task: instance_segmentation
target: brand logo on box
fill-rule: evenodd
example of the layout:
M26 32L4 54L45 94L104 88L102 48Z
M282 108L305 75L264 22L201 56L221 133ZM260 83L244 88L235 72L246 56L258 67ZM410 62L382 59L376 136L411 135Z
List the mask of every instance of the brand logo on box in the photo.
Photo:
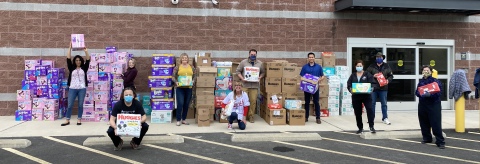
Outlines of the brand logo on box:
M295 71L295 69L293 68L284 68L285 71Z
M170 104L165 104L166 109L167 108L170 108Z
M305 115L291 115L292 118L301 118Z
M257 71L258 69L259 68L249 67L244 68L247 70L245 71Z
M269 68L269 70L273 70L278 71L281 69L279 68Z
M281 85L278 83L273 83L269 82L268 85Z
M295 83L284 83L284 85L295 85Z

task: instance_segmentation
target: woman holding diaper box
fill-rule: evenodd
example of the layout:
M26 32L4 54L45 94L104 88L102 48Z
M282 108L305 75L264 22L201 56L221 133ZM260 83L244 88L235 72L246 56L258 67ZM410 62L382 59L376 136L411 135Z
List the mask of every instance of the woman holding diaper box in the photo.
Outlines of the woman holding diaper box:
M242 86L243 88L243 83L239 81L237 81L236 83L235 81L234 91L229 93L223 101L222 105L222 109L225 109L226 105L233 101L233 108L229 117L228 118L228 122L229 122L227 127L228 129L232 129L232 124L234 120L237 120L238 124L240 130L244 130L246 127L246 119L249 109L250 104L248 95L247 93L243 91ZM226 116L226 111L222 111L222 116Z
M185 52L180 55L181 64L176 66L173 71L173 76L172 81L174 82L176 89L176 93L175 91L177 105L176 114L176 118L177 122L176 125L179 126L182 124L189 125L189 123L185 121L187 114L192 98L192 87L195 80L195 71L194 67L189 64L189 57Z
M124 88L130 87L131 88L135 90L136 90L136 88L134 84L134 81L136 77L138 72L136 68L135 69L136 60L132 58L128 61L128 67L126 72L122 74L122 78L124 81Z
M362 103L364 104L366 109L369 126L371 133L376 133L376 130L374 128L374 112L372 108L372 101L371 92L373 89L373 87L377 87L376 83L373 78L373 77L369 72L365 72L363 68L363 61L358 59L355 63L356 72L351 74L347 82L347 87L350 93L352 93L352 103L356 119L357 126L359 130L356 133L358 134L363 133L362 112ZM357 93L355 88L352 89L352 85L355 83L370 83L370 88L366 88L367 92Z
M88 85L87 77L87 73L90 63L90 56L85 46L84 50L86 57L85 56L86 61L80 55L76 55L73 59L73 63L71 59L72 44L70 42L70 47L67 56L67 66L69 71L68 84L69 89L68 92L68 106L66 116L66 122L61 124L61 126L65 126L70 124L70 120L73 106L75 100L78 96L78 110L77 125L81 125L81 121L83 112L83 104L86 93L86 88Z

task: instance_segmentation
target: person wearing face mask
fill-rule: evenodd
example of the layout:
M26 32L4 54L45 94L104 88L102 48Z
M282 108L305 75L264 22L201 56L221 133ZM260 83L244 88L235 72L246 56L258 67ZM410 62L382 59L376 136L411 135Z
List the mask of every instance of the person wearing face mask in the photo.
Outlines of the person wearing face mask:
M133 88L127 87L122 92L120 101L114 104L114 106L112 110L110 119L109 123L110 125L107 131L108 136L110 137L114 145L114 150L117 151L122 149L123 144L123 140L117 134L117 124L116 122L117 114L141 114L141 128L140 137L134 137L130 142L131 147L136 150L139 149L139 146L142 140L149 128L149 126L146 122L147 117L144 110L142 105L139 101L135 99L136 94Z
M123 80L124 80L124 88L129 87L130 87L135 90L136 90L136 88L134 84L134 81L136 77L138 72L136 68L135 69L136 61L134 58L130 58L128 62L128 67L126 72L121 75Z
M242 90L243 83L239 82L235 82L235 87L234 91L229 93L223 101L222 106L222 108L225 108L228 103L230 103L230 101L234 101L234 104L233 109L231 114L228 118L229 123L228 124L227 129L233 129L232 124L234 120L237 120L238 124L240 130L244 130L246 127L246 118L249 108L250 104L248 94ZM224 115L224 111L222 111L222 115Z
M356 72L352 73L347 82L347 86L348 90L352 95L352 103L354 110L357 126L359 130L355 133L359 134L363 132L362 111L362 104L364 104L367 114L368 122L371 133L376 133L376 130L374 128L374 112L372 108L372 98L371 94L356 94L352 93L352 86L354 82L355 83L371 83L372 88L376 88L378 87L374 79L373 81L373 76L369 73L363 70L363 61L358 59L355 63Z
M388 64L384 63L385 55L384 55L380 52L378 52L375 57L376 61L377 62L372 64L367 68L366 72L368 72L372 75L373 75L376 82L378 85L378 73L382 73L385 78L387 81L387 85L380 87L380 86L373 91L372 96L372 108L375 114L375 110L377 97L380 99L382 114L382 122L388 125L392 125L388 118L387 109L387 104L388 84L390 84L391 83L393 79L393 75L392 70Z
M66 115L66 122L61 124L61 126L65 126L70 124L70 120L73 106L75 100L78 96L78 110L77 125L82 125L81 121L83 112L83 104L86 93L86 89L88 85L87 76L87 72L89 67L90 61L90 56L86 47L84 50L86 57L86 62L80 55L76 55L73 59L73 64L71 58L72 45L70 42L70 47L67 56L67 67L69 71L68 84L67 84L69 89L68 92L68 105Z
M300 73L301 80L307 80L302 77L306 74L309 74L318 77L320 77L318 81L316 82L311 82L319 84L325 78L323 73L323 69L319 64L315 63L315 53L311 52L307 54L308 59L308 63L303 66ZM306 92L304 92L305 100L305 122L308 122L309 115L310 109L309 110L311 98L313 97L313 102L315 107L316 121L317 124L321 124L320 114L320 108L319 99L320 101L319 94L319 90L318 90L313 94Z
M254 116L256 109L257 104L256 101L258 96L258 92L260 85L260 83L261 79L265 77L265 70L261 61L256 58L257 56L257 52L254 48L249 51L249 57L246 59L242 60L239 64L237 68L236 73L239 78L243 83L243 87L245 92L247 92L249 99L250 103L247 120L248 120L252 123L254 123ZM244 68L246 67L256 67L260 69L259 82L250 82L245 80L245 74Z
M441 111L441 101L440 97L442 92L442 83L437 79L431 76L432 75L432 71L431 67L427 66L423 66L422 73L423 77L420 80L417 86L416 95L419 99L418 110L418 117L423 139L421 142L422 144L429 143L433 143L432 134L430 130L432 130L434 135L436 139L436 145L441 149L445 149L445 140L442 134L442 128L441 124L442 120ZM439 85L440 92L434 93L430 93L427 91L419 91L418 88L435 82ZM425 92L421 95L420 92Z

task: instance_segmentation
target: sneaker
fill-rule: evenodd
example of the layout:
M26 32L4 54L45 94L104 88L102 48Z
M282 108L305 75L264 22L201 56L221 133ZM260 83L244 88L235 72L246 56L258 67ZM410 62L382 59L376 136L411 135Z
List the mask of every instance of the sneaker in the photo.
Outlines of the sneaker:
M316 119L316 123L319 124L321 124L321 119Z
M370 127L371 134L372 133L376 133L376 130L372 127Z
M132 149L137 150L139 149L139 145L135 144L133 140L130 142L130 144L132 148Z
M228 124L227 129L231 130L232 128L232 124Z
M387 119L389 118L385 118L383 121L384 124L391 125L391 122Z
M363 133L363 129L359 129L356 133L356 134L360 134Z
M438 145L438 148L441 149L445 149L445 145Z
M123 142L122 138L118 146L116 147L114 147L114 151L118 151L122 150Z

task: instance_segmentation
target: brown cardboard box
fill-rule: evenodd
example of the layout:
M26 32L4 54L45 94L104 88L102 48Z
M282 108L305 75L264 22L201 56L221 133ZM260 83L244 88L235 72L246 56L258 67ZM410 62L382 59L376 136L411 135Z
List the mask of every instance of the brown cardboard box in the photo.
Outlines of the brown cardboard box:
M301 67L296 66L296 63L295 66L289 65L284 65L283 67L283 71L282 76L286 78L296 78L300 76ZM288 63L286 64L290 64L292 63Z
M304 100L304 92L302 91L297 91L299 92L290 93L282 92L282 95L286 98L284 99L291 98L296 98L298 100Z
M205 57L199 56L197 57L196 66L212 66L211 59L210 57Z
M272 96L275 95L277 96L278 102L283 108L283 98L284 100L282 93L267 93L265 94L266 96L265 95L266 102L265 100L267 107L269 103L270 104L273 104Z
M336 58L334 53L332 52L322 52L323 67L333 67L335 66L335 62Z
M282 78L282 83L281 90L282 88L282 93L295 93L299 90L300 90L298 85L297 84L299 79L297 78Z
M240 63L238 62L232 62L232 73L236 73L236 71Z
M210 109L208 108L201 108L197 107L197 111L196 109L197 113L197 115L210 115Z
M305 125L305 109L289 110L287 108L287 124L292 125Z
M208 53L202 52L200 53L195 53L195 56L199 57L197 56L211 57L211 53Z
M266 65L266 77L280 77L280 79L283 75L283 63L273 62L267 62Z
M215 87L215 81L216 81L214 77L207 78L203 77L198 77L196 83L196 87L199 88L205 87L207 88L211 88Z
M197 87L196 89L196 93L194 94L199 95L214 95L214 92L215 88L213 87Z
M176 57L176 65L180 65L181 63L181 58L180 57ZM188 63L193 66L193 62L194 58L189 58Z
M198 115L197 113L196 117L196 121L198 125L198 127L209 127L210 125L210 116L208 115Z
M282 91L282 78L278 77L266 77L265 80L265 90L266 92L277 93L281 93Z
M232 77L233 79L232 83L234 84L234 82L239 81L240 81L240 80L237 74L236 73L232 73Z
M273 62L284 63L288 63L288 61L286 60L273 60Z
M328 92L329 94L329 85L319 85L320 97L327 97L329 96Z
M209 109L209 112L212 116L215 112L215 109L213 104L209 105L201 104L197 104L196 107L198 109L203 109L201 110L205 109Z
M188 110L187 115L187 117L185 118L190 119L194 119L195 117L195 110L192 105ZM175 119L176 116L174 116L174 120L176 120L176 117Z
M210 101L214 102L215 100L215 96L213 95L204 95L196 97L196 100L199 101L204 101L202 100Z
M320 108L323 109L327 109L328 107L328 97L321 97L319 101L320 105Z
M286 125L286 110L284 109L269 109L266 116L265 120L268 124L273 125Z
M215 100L207 100L209 99L205 100L199 99L201 100L197 99L195 100L196 102L194 103L201 105L214 105L215 104Z
M216 77L217 72L217 68L216 67L206 66L200 66L196 68L196 70L198 73L198 77Z

